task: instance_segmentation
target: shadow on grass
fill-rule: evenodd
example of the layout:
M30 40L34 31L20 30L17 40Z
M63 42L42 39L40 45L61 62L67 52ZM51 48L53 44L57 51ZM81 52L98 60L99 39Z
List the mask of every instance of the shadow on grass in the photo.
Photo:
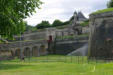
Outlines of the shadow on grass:
M6 64L0 63L0 70L5 70L16 69L24 67L28 67L33 65L26 65L14 64Z

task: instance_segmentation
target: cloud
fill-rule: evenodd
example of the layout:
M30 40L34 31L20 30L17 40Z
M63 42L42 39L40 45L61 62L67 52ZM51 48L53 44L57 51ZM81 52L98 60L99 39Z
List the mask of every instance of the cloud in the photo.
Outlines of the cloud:
M78 11L82 11L85 15L87 18L90 13L95 11L98 10L106 8L106 5L109 0L41 0L45 3L42 5L42 9L36 9L37 12L35 13L31 16L26 19L25 19L28 23L30 25L34 26L41 22L42 20L46 20L50 21L51 24L55 19L59 19L63 21L65 21L69 19L73 14L73 13L75 10Z

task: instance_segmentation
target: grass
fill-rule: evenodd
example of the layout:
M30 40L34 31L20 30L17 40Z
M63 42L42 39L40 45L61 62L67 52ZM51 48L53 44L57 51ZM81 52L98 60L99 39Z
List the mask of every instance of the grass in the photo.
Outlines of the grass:
M60 61L51 62L53 61L49 62L40 62L37 60L41 59L40 60L48 58L48 60L54 60L52 59L58 60L60 58L65 59L65 56L61 56L54 55L50 56L46 57L48 56L37 57L33 57L30 61L26 61L28 60L27 58L25 62L23 61L19 61L18 59L9 61L4 61L0 62L0 75L113 75L113 63L89 63L85 62L83 63L69 62L70 59L68 58L71 58L67 56L67 60L68 62L58 62ZM73 57L73 59L75 59L78 57ZM85 59L86 61L86 57L84 57ZM35 59L36 61L32 60Z
M56 29L63 29L68 27L68 25L65 25L61 26L56 26Z
M113 8L106 8L108 9L99 10L95 12L91 13L93 14L97 14L107 12L113 11Z
M60 36L56 38L58 39L74 39L79 38L77 39L84 37L88 37L90 35L88 34L80 34L82 35L71 36L71 35L61 37L63 36Z
M89 25L89 20L86 21L82 22L84 23L80 23L80 26L85 27Z

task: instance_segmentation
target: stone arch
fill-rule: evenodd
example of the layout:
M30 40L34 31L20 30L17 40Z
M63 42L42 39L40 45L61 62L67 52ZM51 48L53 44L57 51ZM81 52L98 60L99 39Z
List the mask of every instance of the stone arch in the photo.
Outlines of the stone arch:
M46 50L46 46L45 45L41 45L40 48L40 54L42 55L46 55L47 51Z
M75 29L75 33L78 35L82 34L81 33L79 29Z
M31 51L30 53L30 48L28 47L27 46L24 50L24 56L26 57L30 57L31 53L30 55Z
M20 58L21 52L21 50L20 49L16 49L15 52L15 56L19 58Z
M13 56L15 56L14 50L11 50L11 56L15 57Z
M37 46L34 46L32 49L32 56L36 57L39 56L39 51Z

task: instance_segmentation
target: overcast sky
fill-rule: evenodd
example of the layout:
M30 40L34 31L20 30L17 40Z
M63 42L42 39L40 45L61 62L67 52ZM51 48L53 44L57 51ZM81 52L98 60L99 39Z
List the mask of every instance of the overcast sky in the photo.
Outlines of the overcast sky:
M37 12L35 13L31 16L26 19L26 20L30 26L31 25L34 26L41 22L42 20L46 20L50 22L51 23L56 19L60 19L61 21L65 21L69 19L73 14L75 10L78 11L82 11L87 18L90 13L95 11L98 10L106 8L106 5L109 0L40 0L43 2L45 3L42 5L41 4L41 9L36 9Z

